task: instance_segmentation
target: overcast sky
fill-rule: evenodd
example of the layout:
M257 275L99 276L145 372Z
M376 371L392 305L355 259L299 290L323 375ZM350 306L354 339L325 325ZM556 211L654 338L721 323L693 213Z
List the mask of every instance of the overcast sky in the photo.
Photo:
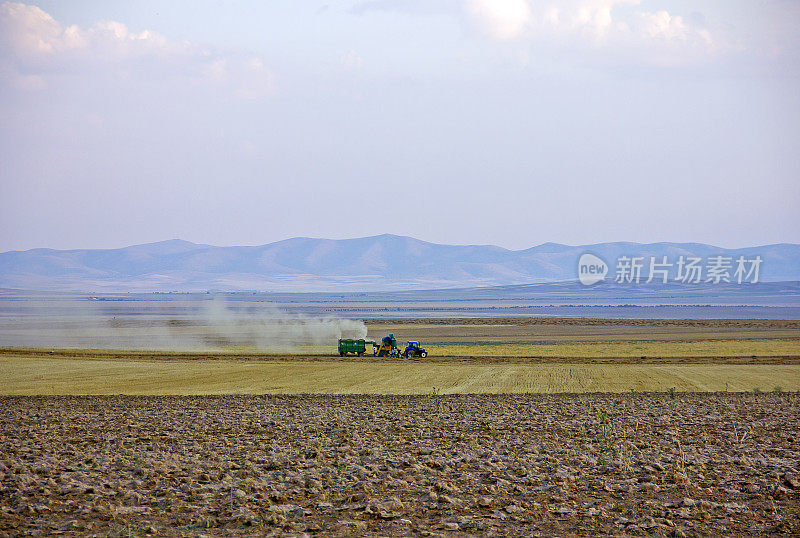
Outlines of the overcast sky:
M800 1L473 0L271 1L52 1L0 4L0 251L35 248L106 248L173 238L220 245L260 244L296 236L346 238L389 232L441 243L486 243L520 249L549 241L576 244L610 241L696 241L732 247L800 240Z

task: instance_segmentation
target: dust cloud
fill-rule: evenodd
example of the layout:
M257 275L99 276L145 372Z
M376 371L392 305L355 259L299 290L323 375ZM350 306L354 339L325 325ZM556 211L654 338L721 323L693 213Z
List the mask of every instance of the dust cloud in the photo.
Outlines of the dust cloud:
M50 302L36 302L0 311L0 347L71 348L170 351L209 351L242 350L266 352L291 352L321 345L335 350L338 338L366 338L368 327L360 320L295 315L273 307L243 307L224 299L215 299L174 306L169 303L141 306L132 303L106 304L80 298Z

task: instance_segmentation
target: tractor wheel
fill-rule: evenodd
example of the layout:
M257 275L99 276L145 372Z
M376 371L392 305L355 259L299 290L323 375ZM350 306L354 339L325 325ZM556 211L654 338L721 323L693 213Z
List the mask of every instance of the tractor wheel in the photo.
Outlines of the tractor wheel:
M340 351L339 353L342 358L345 354L344 352Z
M427 357L427 353L428 352L424 351L420 353L420 357L422 358L426 358Z

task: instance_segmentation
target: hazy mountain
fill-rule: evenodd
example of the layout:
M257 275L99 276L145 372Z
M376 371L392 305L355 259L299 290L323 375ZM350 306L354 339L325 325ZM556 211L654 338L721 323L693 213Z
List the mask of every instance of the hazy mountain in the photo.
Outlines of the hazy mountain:
M523 250L514 251L494 246L460 246L429 243L408 237L381 235L370 237L342 240L295 238L259 246L221 247L197 244L177 239L116 249L90 250L64 250L38 249L0 253L0 287L30 289L74 291L187 291L222 290L312 291L323 290L387 290L511 285L577 280L577 260L584 252L591 252L607 262L612 280L618 256L641 256L648 263L651 256L674 263L682 256L710 257L719 255L733 257L762 258L759 279L764 282L800 280L800 244L780 244L738 249L725 249L697 243L607 243L579 246L571 246L549 243Z

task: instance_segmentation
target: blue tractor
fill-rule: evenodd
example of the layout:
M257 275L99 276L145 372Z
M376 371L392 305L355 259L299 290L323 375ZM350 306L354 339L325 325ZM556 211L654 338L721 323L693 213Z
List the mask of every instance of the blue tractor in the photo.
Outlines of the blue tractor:
M409 341L407 346L404 351L403 355L407 358L410 357L419 357L423 358L427 357L427 351L420 346L420 342L416 341Z

